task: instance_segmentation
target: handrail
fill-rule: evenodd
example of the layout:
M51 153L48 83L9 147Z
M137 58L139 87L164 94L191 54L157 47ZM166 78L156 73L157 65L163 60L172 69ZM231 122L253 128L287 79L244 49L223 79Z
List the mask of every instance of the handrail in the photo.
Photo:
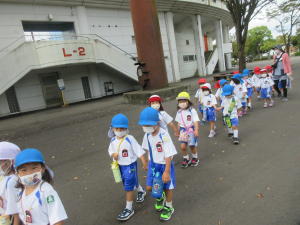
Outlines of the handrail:
M214 48L212 52L211 50L211 53L208 58L207 61L206 66L209 64L210 60L211 59L213 54L214 54L215 50Z
M72 39L72 37L76 37L76 38L78 37L91 39L90 36L96 36L98 40L99 39L100 39L106 44L108 44L108 46L112 46L122 52L126 55L131 56L129 57L135 61L136 61L137 57L134 56L127 52L115 45L103 38L96 34L82 34L78 35L51 35L53 36L45 35L36 35L40 37L42 36L50 37L48 38L42 39L36 40L38 41L32 40L26 40L26 37L33 37L30 35L23 35L18 38L4 48L0 50L0 53L5 49L12 45L18 41L22 38L25 37L25 42L30 42L30 41L34 42L43 41L56 38L62 38L66 39L67 37L71 37L70 39ZM87 35L88 36L83 36L83 35Z

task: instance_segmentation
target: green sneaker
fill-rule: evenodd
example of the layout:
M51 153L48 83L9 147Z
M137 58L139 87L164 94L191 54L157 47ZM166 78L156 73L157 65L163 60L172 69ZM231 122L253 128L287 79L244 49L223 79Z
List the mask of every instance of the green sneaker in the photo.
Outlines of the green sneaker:
M165 206L163 211L161 215L160 214L160 219L164 221L165 221L169 220L174 212L174 208L170 208Z
M165 201L166 201L165 192L163 192L163 197L160 199L156 199L157 201L155 205L155 208L157 211L161 211L164 207Z

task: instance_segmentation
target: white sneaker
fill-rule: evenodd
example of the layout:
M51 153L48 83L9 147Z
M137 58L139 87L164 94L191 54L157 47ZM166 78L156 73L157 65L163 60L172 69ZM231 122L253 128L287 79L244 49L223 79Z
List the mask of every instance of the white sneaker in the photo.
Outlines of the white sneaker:
M214 131L210 131L210 133L208 137L211 138L213 138L215 136L216 132Z

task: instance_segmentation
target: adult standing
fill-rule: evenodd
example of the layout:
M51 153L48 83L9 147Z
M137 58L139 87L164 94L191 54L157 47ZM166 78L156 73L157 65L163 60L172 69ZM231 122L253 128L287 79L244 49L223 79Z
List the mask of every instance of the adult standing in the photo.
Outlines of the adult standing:
M292 73L290 61L288 54L283 51L281 45L277 44L278 45L275 45L273 49L276 55L273 56L273 73L274 87L278 94L277 98L281 98L281 92L278 86L279 82L280 81L281 81L281 85L283 89L284 95L282 102L283 101L284 102L288 100L287 97L287 76L292 76Z

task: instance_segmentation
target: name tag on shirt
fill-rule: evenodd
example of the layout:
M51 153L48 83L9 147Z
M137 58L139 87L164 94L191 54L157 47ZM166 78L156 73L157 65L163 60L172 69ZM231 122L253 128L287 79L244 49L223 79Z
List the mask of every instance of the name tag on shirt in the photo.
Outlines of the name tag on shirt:
M187 121L191 121L191 115L188 115L187 117Z
M157 150L158 152L162 152L163 151L162 147L162 143L160 142L159 141L156 145Z

